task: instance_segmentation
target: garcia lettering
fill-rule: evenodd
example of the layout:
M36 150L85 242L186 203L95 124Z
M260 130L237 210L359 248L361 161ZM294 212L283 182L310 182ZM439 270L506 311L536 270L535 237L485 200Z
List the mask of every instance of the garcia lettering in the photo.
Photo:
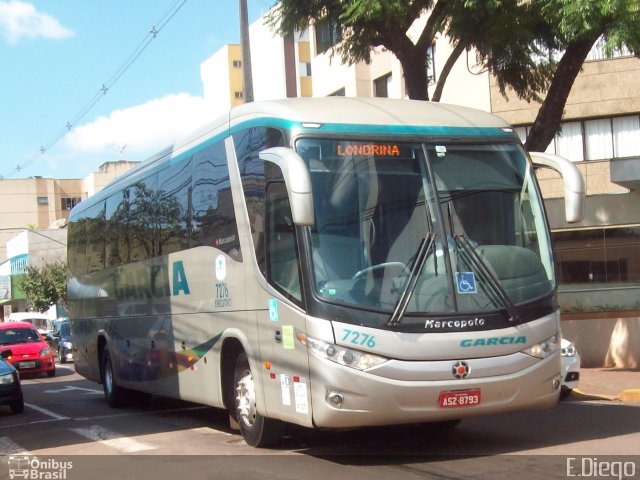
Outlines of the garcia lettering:
M460 347L496 346L499 345L522 344L526 344L526 336L506 336L504 337L494 337L471 339L465 339L460 342Z

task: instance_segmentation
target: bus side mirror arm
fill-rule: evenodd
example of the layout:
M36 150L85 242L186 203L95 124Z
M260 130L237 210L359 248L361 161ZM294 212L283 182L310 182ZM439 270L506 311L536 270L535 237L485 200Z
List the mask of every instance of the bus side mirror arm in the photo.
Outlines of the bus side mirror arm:
M541 152L529 152L534 166L548 167L558 172L562 177L564 183L565 197L565 215L567 223L573 223L580 222L584 217L584 207L585 185L582 175L576 166L570 161L559 156Z
M259 157L264 161L270 162L276 165L281 169L287 190L292 213L293 221L296 225L305 226L313 225L315 221L313 203L311 181L309 171L304 161L296 152L291 149L283 147L273 147L260 152Z

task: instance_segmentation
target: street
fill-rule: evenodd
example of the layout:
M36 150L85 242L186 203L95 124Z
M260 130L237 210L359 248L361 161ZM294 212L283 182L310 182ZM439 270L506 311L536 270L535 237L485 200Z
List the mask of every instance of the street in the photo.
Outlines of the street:
M169 474L179 464L182 472L216 461L215 475L201 478L263 478L268 470L272 478L301 478L287 475L285 471L305 471L305 478L325 478L329 471L337 478L389 478L401 475L410 478L457 478L473 471L476 478L508 478L516 474L521 478L539 478L540 474L553 478L567 478L567 457L589 457L603 459L613 455L634 462L634 474L640 477L640 407L615 402L595 401L567 401L552 410L466 420L453 430L438 430L425 425L345 431L313 431L294 428L277 449L255 449L246 445L238 433L229 429L226 413L212 408L156 397L146 404L115 410L108 407L103 397L101 386L87 381L75 373L72 366L59 365L55 378L28 378L23 381L26 409L22 415L12 415L7 406L0 409L0 448L5 465L9 456L36 455L41 458L70 458L79 465L65 478L78 478L83 465L94 473L103 469L107 479L121 468L130 479L136 467L145 472L159 468L160 478L176 478ZM7 468L0 465L0 478L7 478ZM149 455L171 456L151 462Z

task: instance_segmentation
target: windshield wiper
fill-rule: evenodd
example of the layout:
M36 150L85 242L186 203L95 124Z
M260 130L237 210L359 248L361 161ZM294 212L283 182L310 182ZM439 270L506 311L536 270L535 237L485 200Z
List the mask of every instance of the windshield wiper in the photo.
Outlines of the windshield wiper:
M464 234L456 233L453 236L456 242L456 246L460 247L463 252L467 254L468 260L479 272L487 281L487 282L507 310L509 317L509 321L519 323L521 319L516 306L510 298L508 294L501 284L499 280L487 265L486 263L470 243L468 238Z
M397 301L392 314L388 323L388 327L395 327L399 324L405 312L412 295L415 289L420 273L433 246L435 238L434 234L429 232L422 240L403 290Z

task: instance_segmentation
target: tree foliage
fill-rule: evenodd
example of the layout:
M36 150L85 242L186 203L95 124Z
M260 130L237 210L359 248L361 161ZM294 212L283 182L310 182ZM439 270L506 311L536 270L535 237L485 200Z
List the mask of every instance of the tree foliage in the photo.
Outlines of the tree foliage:
M352 64L359 61L370 62L373 47L384 47L397 57L402 66L408 95L413 99L428 100L428 50L437 35L446 35L452 43L453 53L445 64L435 89L433 100L439 100L449 71L463 51L475 50L478 68L490 70L504 96L511 89L518 97L527 101L541 101L545 97L526 144L528 150L544 150L557 130L570 90L593 44L604 35L609 52L624 46L634 52L640 52L640 0L327 0L279 0L267 19L273 28L283 35L307 28L310 24L331 21L340 29L341 41L332 48L332 53L340 56L343 63ZM423 28L410 39L407 33L427 11L429 15ZM547 54L554 50L561 58L557 61Z
M436 34L441 31L447 19L447 2L428 0L354 0L350 1L334 0L280 0L270 14L268 21L278 32L284 35L307 28L312 23L328 21L336 24L340 30L342 41L333 47L333 53L338 53L344 63L352 64L359 61L370 62L372 48L383 47L395 54L402 66L405 76L406 87L410 98L428 100L428 49L433 42ZM431 10L431 15L414 42L407 35L407 31L425 10ZM450 0L451 4L461 0Z
M605 52L610 53L624 47L638 55L640 51L640 0L540 0L542 7L541 15L552 32L555 46L561 57L554 69L552 78L544 100L529 134L525 146L530 151L544 151L553 138L559 126L570 91L590 50L600 37L606 39Z
M517 0L418 0L411 1L392 0L280 0L270 14L269 23L282 35L307 28L311 24L330 20L340 28L342 41L334 46L333 53L339 55L344 63L351 64L359 61L370 62L372 49L376 47L384 47L395 55L402 65L408 96L413 99L428 100L428 67L433 59L428 56L429 48L440 34L448 35L453 47L452 54L445 64L437 83L434 100L439 100L449 71L463 51L476 48L479 62L496 73L500 88L504 91L507 85L515 89L518 94L528 99L535 98L547 86L551 72L549 65L539 66L534 61L541 56L537 42L547 44L553 39L540 16L541 8L539 2L524 2ZM428 11L427 21L420 22Z
M67 265L61 261L56 263L46 264L39 268L29 266L24 276L21 280L21 287L25 293L29 304L32 309L39 312L44 312L54 305L59 302L65 304L67 301Z

